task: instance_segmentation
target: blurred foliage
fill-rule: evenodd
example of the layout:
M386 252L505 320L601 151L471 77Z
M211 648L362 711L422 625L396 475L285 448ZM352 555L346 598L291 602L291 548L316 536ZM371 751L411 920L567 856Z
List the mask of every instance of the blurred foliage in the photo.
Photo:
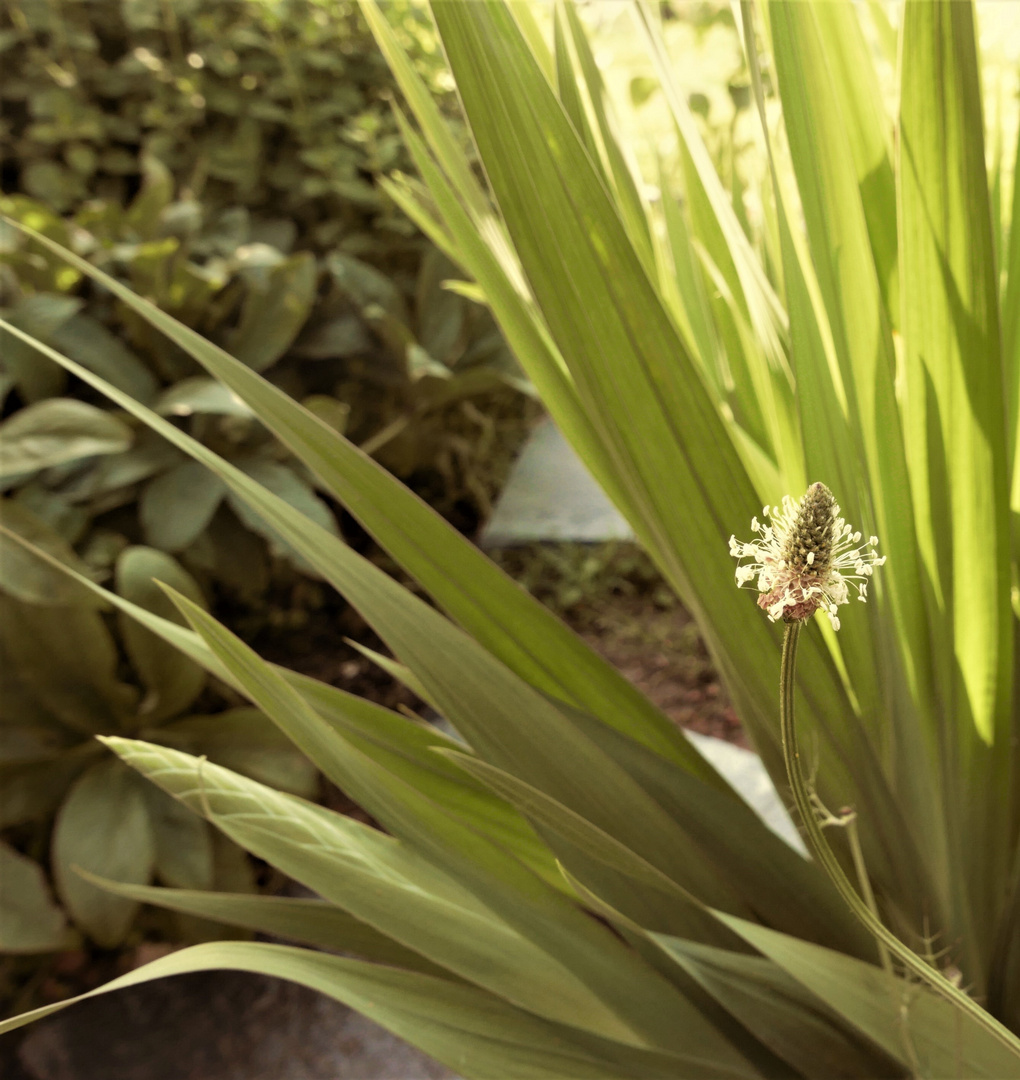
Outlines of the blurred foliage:
M750 80L731 7L725 0L664 0L659 5L661 37L671 57L684 59L674 66L675 82L693 113L706 146L728 189L737 194L759 181L765 172L757 116L751 107ZM672 176L679 162L680 146L673 121L649 55L625 6L592 1L579 3L576 8L591 38L601 74L621 115L621 126L628 134L627 142L646 178L659 178L661 160L663 175ZM772 86L767 56L763 58L765 86ZM683 200L682 189L674 193Z
M391 113L392 79L353 3L229 0L94 0L64 4L21 0L0 11L0 56L6 66L2 97L3 212L67 244L260 372L417 487L441 512L460 513L467 527L484 515L527 416L536 410L520 394L529 392L486 309L443 286L460 274L374 186L376 172L410 167ZM175 450L142 432L11 335L2 340L0 487L55 528L94 568L109 569L126 544L144 544L175 555L197 576L273 619L262 599L273 582L292 589L291 607L316 606L318 592L301 578L312 573L265 525ZM335 533L338 520L309 475L266 431L245 406L201 374L197 364L103 292L46 258L10 231L0 235L0 309L14 324L146 401ZM446 76L434 31L418 5L399 0L389 7L396 26L432 91L442 97Z
M317 772L265 716L207 676L206 672L128 617L108 615L94 595L56 569L39 562L8 536L0 533L0 823L6 842L0 844L0 952L32 954L68 947L81 938L66 921L104 948L120 945L132 931L139 905L98 890L74 871L75 866L99 874L115 872L141 884L155 879L189 889L255 890L254 870L244 853L108 755L94 735L132 732L168 746L187 749L303 796L313 798L318 789ZM155 582L162 581L205 607L199 584L171 556L148 547L130 546L119 553L114 566L114 586L119 595L151 611L179 621L172 603ZM4 500L4 525L61 562L89 572L60 534L17 501ZM201 938L207 932L199 921L183 921L163 930L178 938ZM48 867L59 905L53 901L44 868Z
M343 239L351 253L405 248L414 231L377 193L371 179L377 171L403 167L408 163L387 104L393 82L353 2L312 0L64 0L8 0L0 14L0 54L5 56L3 152L5 190L25 192L60 212L72 212L88 197L123 206L134 194L140 182L139 151L144 149L164 162L192 198L213 209L242 205L253 212L294 219L301 233L323 250ZM405 0L396 0L389 10L428 83L438 93L443 78L438 43L422 11Z
M353 3L231 0L20 0L0 7L2 212L67 245L263 374L410 482L436 507L469 528L485 513L535 406L487 309L443 286L461 275L373 184L377 172L411 168L391 114L392 79ZM27 559L14 540L0 538L0 877L0 952L34 954L89 940L108 948L134 939L156 917L156 936L194 940L214 931L192 917L138 914L138 905L100 891L74 873L73 866L142 883L247 891L255 887L248 856L103 752L94 734L132 734L196 753L303 796L317 794L317 774L264 717L131 621L97 609L94 597ZM0 479L4 525L138 604L176 619L153 576L204 604L215 595L249 628L301 625L324 599L313 570L217 479L8 332L0 338ZM149 404L335 535L341 524L308 470L282 447L248 408L130 310L8 229L0 229L0 312L14 325ZM394 0L393 22L434 95L449 91L434 32L418 5Z
M338 250L318 259L306 251L293 254L252 237L243 213L220 215L234 221L231 237L196 228L193 238L168 235L159 222L180 222L186 204L168 200L168 175L155 159L147 159L147 181L126 210L88 205L67 221L20 195L0 199L0 209L61 240L72 242L96 264L144 289L149 297L291 392L324 421L351 436L404 478L429 470L436 478L428 493L444 510L466 497L483 513L496 481L487 479L486 460L500 440L492 414L525 415L517 378L501 338L484 309L441 287L449 268L436 250L426 251L410 299L371 265ZM123 545L140 542L180 556L191 570L255 605L275 574L294 580L281 560L307 575L312 572L264 524L174 449L108 408L51 363L8 333L3 342L1 394L8 395L8 417L1 423L0 486L52 525L96 567L109 567ZM339 526L308 472L288 454L244 405L205 376L193 361L102 292L55 268L11 232L0 239L3 313L11 322L149 403L334 533ZM145 210L156 222L139 226Z

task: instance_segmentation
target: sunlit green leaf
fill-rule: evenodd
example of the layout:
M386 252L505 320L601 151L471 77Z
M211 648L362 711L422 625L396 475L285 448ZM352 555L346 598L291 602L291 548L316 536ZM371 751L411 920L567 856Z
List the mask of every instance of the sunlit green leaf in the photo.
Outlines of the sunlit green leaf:
M1011 549L1007 459L1008 434L1002 402L1004 380L996 271L982 130L981 84L971 6L930 7L908 3L902 33L902 89L898 147L901 280L911 282L902 303L906 434L920 546L930 581L929 616L942 635L937 687L944 711L937 719L941 753L948 756L966 789L991 793L1008 789L1009 758L1002 750L1016 721L1012 713L1013 617L1009 602ZM985 975L972 953L990 954L992 927L1010 865L1008 810L1000 800L965 798L948 810L949 858L956 871L946 881L955 920L965 931L972 978L980 984Z

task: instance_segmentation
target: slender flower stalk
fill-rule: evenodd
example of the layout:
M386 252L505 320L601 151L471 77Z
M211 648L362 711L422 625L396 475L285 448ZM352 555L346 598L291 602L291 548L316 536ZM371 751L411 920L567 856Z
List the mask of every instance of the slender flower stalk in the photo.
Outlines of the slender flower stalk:
M809 848L855 916L904 967L942 997L964 1011L1003 1044L1015 1052L1020 1046L1016 1036L890 931L849 880L823 833L800 758L794 710L797 647L803 623L818 611L826 611L835 630L840 629L837 608L849 601L849 586L857 587L859 600L866 601L868 577L886 560L873 551L879 540L873 535L862 548L860 536L843 520L832 493L824 484L814 483L800 500L784 497L782 507L764 508L763 515L772 522L763 526L754 518L752 528L761 538L745 544L730 537L730 553L739 559L750 557L753 561L736 568L737 586L747 585L757 577L758 603L773 622L781 618L786 623L780 678L780 715L782 750L791 790Z

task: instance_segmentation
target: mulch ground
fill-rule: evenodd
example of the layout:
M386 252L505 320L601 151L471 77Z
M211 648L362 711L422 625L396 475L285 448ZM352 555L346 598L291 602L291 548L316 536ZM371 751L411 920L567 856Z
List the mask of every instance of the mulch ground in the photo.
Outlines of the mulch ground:
M733 707L719 681L696 625L679 603L663 610L649 595L612 598L597 611L584 617L575 628L588 643L615 667L678 726L728 741L744 747L749 745Z

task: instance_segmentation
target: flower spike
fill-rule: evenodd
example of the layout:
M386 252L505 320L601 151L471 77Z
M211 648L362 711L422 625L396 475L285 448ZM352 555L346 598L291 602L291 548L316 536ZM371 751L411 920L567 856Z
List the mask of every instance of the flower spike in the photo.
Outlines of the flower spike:
M736 568L736 583L742 587L757 579L758 603L772 621L804 621L820 609L827 613L834 630L839 630L838 606L849 602L849 585L855 586L859 600L866 601L868 577L886 560L874 551L879 539L871 535L865 545L861 545L862 535L845 522L830 490L823 483L813 483L799 501L785 495L781 507L763 507L764 525L755 516L751 528L760 538L744 544L730 537L729 551L736 558L753 560Z

